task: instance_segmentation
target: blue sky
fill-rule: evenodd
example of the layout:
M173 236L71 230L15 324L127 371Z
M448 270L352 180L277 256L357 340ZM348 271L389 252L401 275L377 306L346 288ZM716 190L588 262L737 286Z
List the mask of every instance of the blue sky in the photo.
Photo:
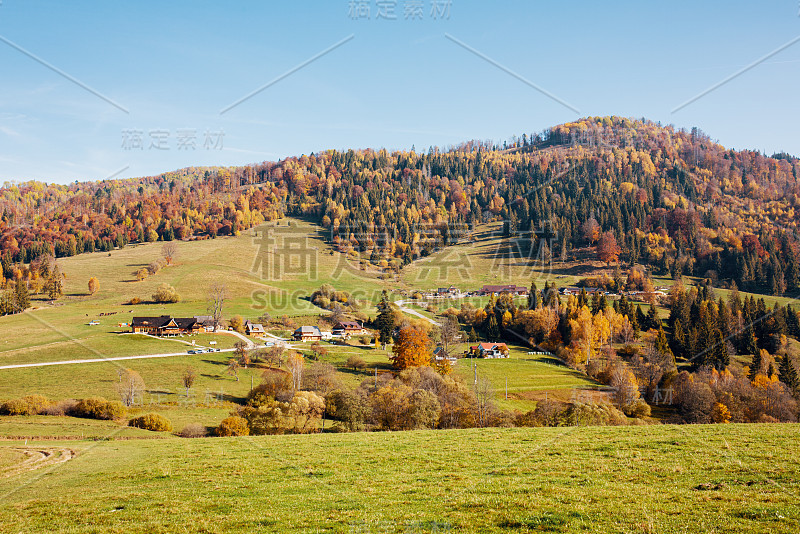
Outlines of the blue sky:
M698 126L727 147L800 153L798 86L800 82L800 41L794 44L675 113L674 108L800 35L799 1L721 2L572 2L436 0L442 10L449 4L449 17L432 17L432 0L423 0L422 19L404 19L411 0L393 1L396 20L377 19L381 0L369 0L369 18L352 18L350 0L263 2L112 2L0 0L0 150L0 181L33 179L56 182L150 175L193 165L238 165L333 148L425 149L472 139L502 140L585 116L616 115L647 118L682 127ZM449 35L542 88L579 111L570 110L444 36ZM223 114L220 110L352 35L348 41ZM83 88L4 42L15 44L75 79ZM86 87L128 111L122 111Z

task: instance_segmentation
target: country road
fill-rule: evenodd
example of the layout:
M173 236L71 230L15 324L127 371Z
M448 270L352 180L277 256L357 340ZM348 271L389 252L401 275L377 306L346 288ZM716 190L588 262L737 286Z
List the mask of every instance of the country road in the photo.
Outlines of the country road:
M434 320L412 309L407 307L406 304L408 301L399 300L393 302L398 305L398 306L402 312L410 314L423 319L429 322L434 325L438 326L441 324ZM415 300L411 302L416 302Z
M160 358L180 356L187 356L187 350L182 352L155 354L129 356L96 358L88 359L80 359L59 361L22 364L17 364L0 366L0 370L20 368L39 367L59 365L97 363L113 361L117 361L141 359ZM219 352L232 352L236 349L220 349Z
M189 342L177 339L166 339L148 335L148 337L166 341L176 341L184 343L190 348L180 352L138 355L130 356L105 357L86 359L76 359L59 361L6 365L0 366L0 370L61 365L77 364L96 363L130 360L143 359L162 358L188 355L187 350L205 348L190 344ZM242 334L234 331L222 331L218 334L224 334L233 335L241 339L247 343L250 350L257 348L257 344ZM235 352L235 348L222 349L214 352Z

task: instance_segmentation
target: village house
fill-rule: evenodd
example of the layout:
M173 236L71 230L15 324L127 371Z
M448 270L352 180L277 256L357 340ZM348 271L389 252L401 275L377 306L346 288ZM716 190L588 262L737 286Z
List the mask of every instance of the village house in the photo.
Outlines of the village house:
M265 332L262 324L256 323L246 320L244 325L247 335L263 335Z
M451 285L450 287L442 288L443 287L437 288L436 295L443 298L452 297L456 297L460 294L460 290L454 286Z
M445 355L443 348L440 346L438 346L434 349L433 354L435 361L442 361L446 360L451 363L455 363L458 359L452 355Z
M345 321L336 324L332 330L333 336L343 337L347 338L353 335L364 335L368 333L365 328L357 322L351 321Z
M173 318L168 315L163 315L158 317L134 317L131 323L131 328L133 333L144 333L159 336L172 336L196 333L200 331L202 327L194 317L190 318Z
M194 317L198 324L200 328L204 329L207 332L213 332L214 328L214 320L212 316L208 315L202 315Z
M602 288L588 287L584 287L569 286L558 289L562 295L567 296L573 295L578 296L583 290L587 295L602 294L608 294L608 292Z
M480 343L479 345L470 347L470 349L476 356L484 358L509 358L509 349L505 343Z
M295 330L292 336L295 341L300 341L304 342L309 341L320 341L322 338L322 334L320 330L315 326L301 326Z
M528 289L524 287L511 284L509 285L485 285L478 291L478 295L484 296L486 295L493 294L508 293L514 295L528 295Z

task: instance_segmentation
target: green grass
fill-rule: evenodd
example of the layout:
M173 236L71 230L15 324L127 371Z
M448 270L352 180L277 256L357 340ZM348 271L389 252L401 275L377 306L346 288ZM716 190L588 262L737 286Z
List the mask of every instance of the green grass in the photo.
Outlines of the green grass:
M498 406L504 409L526 411L534 409L538 400L548 397L568 400L577 391L603 387L582 373L570 369L554 357L543 355L528 355L527 351L510 345L510 357L506 359L459 359L453 370L463 377L469 384L473 384L474 374L473 363L477 368L478 376L488 378L493 387ZM505 398L507 382L508 399Z
M30 439L34 440L43 438L54 439L90 439L103 438L114 439L153 438L156 434L148 431L121 425L113 421L106 421L69 417L47 416L0 416L0 439Z
M224 316L241 315L254 320L266 311L274 317L319 315L322 311L306 299L322 283L331 283L338 289L352 292L356 298L374 301L385 283L377 278L378 273L356 270L345 257L331 249L321 238L316 227L303 221L291 220L291 228L284 221L278 226L260 227L239 236L202 241L178 242L179 253L174 265L164 269L142 282L137 282L133 273L161 256L161 242L128 247L108 253L91 253L58 260L65 277L64 296L53 304L34 298L34 308L23 314L0 317L0 365L69 359L121 356L163 352L168 345L156 340L118 336L113 333L130 330L118 323L129 323L133 316L170 314L174 316L190 316L206 314L208 288L215 282L225 283L230 297L225 303ZM146 304L131 306L124 304L135 296L147 301L161 283L173 285L181 296L181 302L174 304ZM101 289L94 295L88 296L87 283L90 276L98 277ZM257 232L265 230L273 236L273 244L263 250ZM294 245L288 240L298 235L304 238L302 253L287 253ZM292 258L308 259L306 264L295 265ZM101 321L99 326L87 325L93 318ZM278 279L273 268L279 264Z
M8 532L278 532L539 532L750 532L796 533L800 514L797 498L800 465L793 449L798 425L723 425L592 428L502 429L206 439L135 440L106 442L67 442L79 456L52 469L45 478L35 471L2 481L5 496L0 505L0 522ZM20 444L0 442L0 451Z
M191 394L198 398L204 398L206 392L215 393L223 392L225 399L245 397L250 388L250 375L254 376L255 383L259 383L261 370L252 367L239 370L239 381L227 373L227 362L232 353L207 353L161 358L128 360L117 362L103 362L82 364L12 369L1 370L3 379L0 383L0 399L13 398L35 393L42 394L53 400L99 396L117 398L117 385L119 381L119 370L129 368L139 372L143 379L148 392L147 398L160 398L162 402L177 402L186 394L180 379L187 367L193 367L197 373L197 379L192 388Z

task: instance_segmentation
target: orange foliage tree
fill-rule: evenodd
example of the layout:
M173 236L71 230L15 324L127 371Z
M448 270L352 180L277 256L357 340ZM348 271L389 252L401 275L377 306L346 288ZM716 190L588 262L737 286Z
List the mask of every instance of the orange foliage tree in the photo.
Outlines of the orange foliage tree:
M603 233L597 245L597 252L601 260L608 264L619 261L618 260L621 250L612 232L608 231Z
M398 338L392 349L394 354L391 358L393 365L396 369L404 369L423 366L430 365L432 356L430 346L431 342L426 332L420 328L412 326L406 326L401 329L398 335Z

